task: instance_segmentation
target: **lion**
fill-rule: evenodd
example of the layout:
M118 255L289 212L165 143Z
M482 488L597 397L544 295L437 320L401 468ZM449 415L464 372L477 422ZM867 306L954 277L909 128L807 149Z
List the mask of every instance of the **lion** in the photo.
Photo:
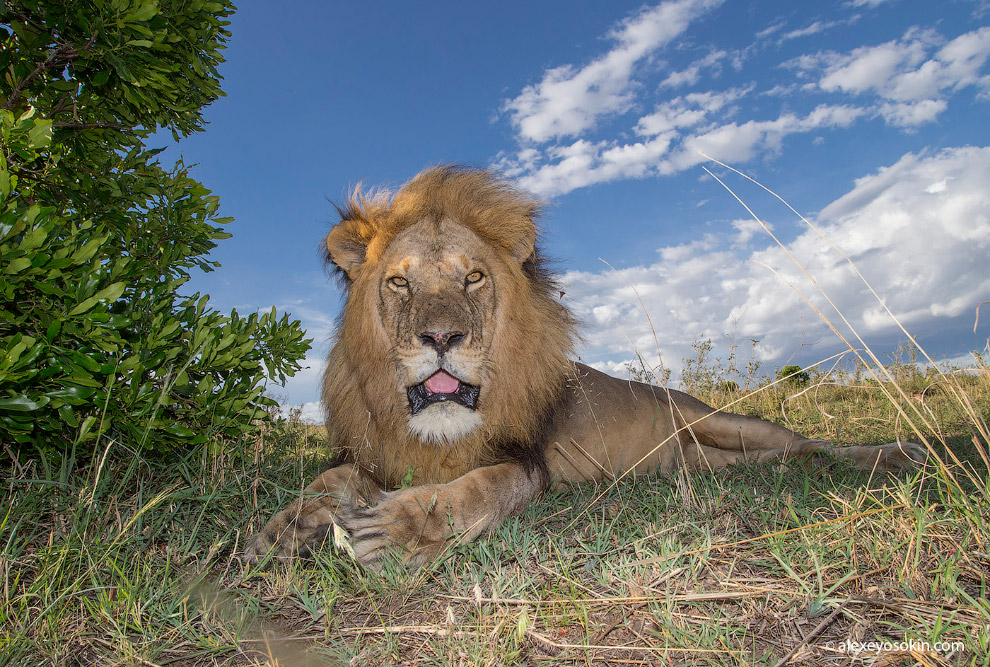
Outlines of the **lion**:
M395 553L412 567L427 563L455 541L470 541L526 507L550 485L607 480L632 472L718 469L745 460L761 461L828 452L851 460L858 468L888 471L912 469L926 461L926 449L911 443L837 447L760 419L721 412L682 392L612 377L571 359L578 322L561 301L561 292L537 244L538 202L489 171L450 166L426 169L395 192L364 196L359 187L339 210L341 220L325 236L326 258L345 284L346 301L323 377L322 394L330 445L341 454L339 462L306 487L301 497L276 514L250 543L243 556L250 563L267 556L308 555L323 544L334 525L347 532L354 557L367 568L379 570L387 554Z

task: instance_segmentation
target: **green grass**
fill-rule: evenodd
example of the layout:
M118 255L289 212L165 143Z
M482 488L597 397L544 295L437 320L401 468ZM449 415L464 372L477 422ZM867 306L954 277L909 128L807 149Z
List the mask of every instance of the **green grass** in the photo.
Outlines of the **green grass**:
M880 664L990 664L990 555L990 502L984 492L988 477L975 442L990 407L990 380L985 373L961 383L975 414L948 393L923 398L938 432L927 432L946 462L946 444L962 461L906 478L871 477L836 461L738 467L715 474L630 477L610 487L587 485L553 491L486 537L454 549L428 568L413 572L392 566L382 575L367 573L329 548L318 557L246 571L235 557L249 534L321 469L320 431L284 422L253 443L216 443L182 459L155 463L134 456L118 443L107 443L102 458L86 466L6 468L0 518L2 588L0 610L0 664L116 665L645 664L774 665L793 652L794 664L864 664L837 647L850 641L960 642L961 651L885 653ZM790 424L809 435L877 443L908 434L876 385L822 387L793 398L780 388L743 399L735 408Z

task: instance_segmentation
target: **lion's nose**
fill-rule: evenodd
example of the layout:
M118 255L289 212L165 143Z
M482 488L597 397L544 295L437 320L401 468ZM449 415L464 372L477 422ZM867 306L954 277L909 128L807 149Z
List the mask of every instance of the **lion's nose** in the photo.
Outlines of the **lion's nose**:
M445 354L448 350L461 342L465 336L464 332L456 331L426 331L419 335L420 340L426 345L435 349L439 355Z

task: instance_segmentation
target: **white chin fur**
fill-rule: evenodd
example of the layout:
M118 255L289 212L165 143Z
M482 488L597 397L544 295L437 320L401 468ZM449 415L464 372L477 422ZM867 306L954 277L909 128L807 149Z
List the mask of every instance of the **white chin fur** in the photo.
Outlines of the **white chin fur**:
M455 403L436 403L425 408L409 419L409 431L425 443L441 446L450 444L464 437L482 425L482 421L477 412Z

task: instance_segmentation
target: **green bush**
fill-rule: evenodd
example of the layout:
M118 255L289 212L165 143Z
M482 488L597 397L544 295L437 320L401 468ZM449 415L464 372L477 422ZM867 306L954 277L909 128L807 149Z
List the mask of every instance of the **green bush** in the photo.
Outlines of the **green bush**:
M799 387L806 387L810 382L811 378L809 373L797 365L788 365L777 370L776 375L777 379L783 384Z
M309 344L298 324L275 312L223 315L208 307L208 296L179 294L193 269L212 270L219 265L207 257L219 240L227 238L218 198L191 177L182 162L166 170L143 142L155 129L169 128L177 138L202 128L201 109L221 95L216 69L227 33L228 2L131 1L5 3L0 64L6 98L0 111L0 286L0 442L16 444L13 453L22 457L76 447L79 453L91 452L102 435L148 452L249 432L270 401L261 395L267 380L282 380L294 373Z

